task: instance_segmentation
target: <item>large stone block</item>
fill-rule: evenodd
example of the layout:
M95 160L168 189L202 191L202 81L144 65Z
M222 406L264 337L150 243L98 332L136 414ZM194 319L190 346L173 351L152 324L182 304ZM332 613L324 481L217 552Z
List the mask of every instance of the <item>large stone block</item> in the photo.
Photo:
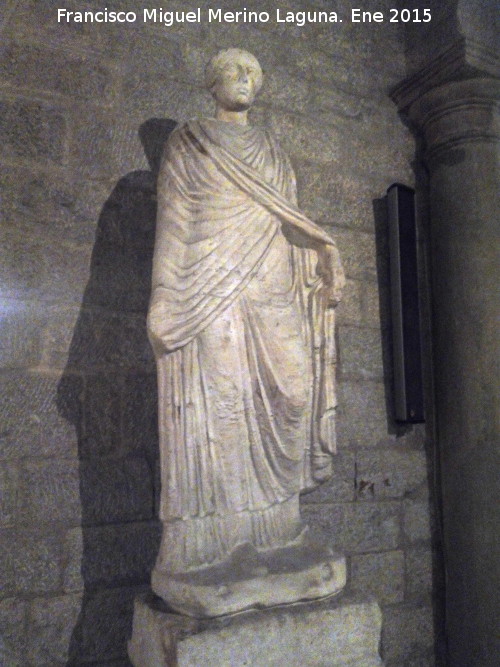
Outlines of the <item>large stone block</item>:
M146 318L144 314L110 312L98 309L86 310L81 311L75 326L68 357L68 366L75 369L86 370L92 370L105 369L109 372L130 368L141 370L154 367L153 355L146 333Z
M385 187L380 181L380 175L384 174L385 182L389 183L400 180L404 182L413 183L414 176L411 165L414 154L410 132L405 131L397 120L397 116L393 110L394 116L394 123L389 123L383 116L374 114L370 116L366 123L350 134L349 141L343 141L339 146L339 157L345 170L359 177L363 177L380 183L380 188ZM388 108L387 113L392 113ZM374 129L378 123L379 127Z
M41 288L47 278L47 268L42 245L29 239L19 238L19 234L3 229L1 233L0 256L0 295L6 298L10 297L21 300L40 296Z
M44 299L57 300L67 302L80 303L87 283L89 279L89 268L91 253L91 246L75 246L63 244L51 244L47 239L43 247L43 253L47 267L45 280L41 287L41 294Z
M83 591L85 587L85 583L83 579L82 569L83 547L83 530L80 526L67 531L64 540L63 565L63 589L64 593L74 593Z
M334 7L342 21L332 26L327 23L319 24L314 27L313 39L317 48L326 53L332 54L335 58L339 72L337 80L352 82L348 77L351 72L351 79L354 71L360 79L356 86L365 93L371 89L383 85L391 75L398 81L405 75L405 65L400 42L395 31L388 29L384 24L372 25L372 30L363 29L362 24L351 23L351 5L342 1ZM386 10L390 6L383 2L375 6L369 4L362 7L371 10ZM331 10L331 5L323 8Z
M147 583L158 551L160 534L160 525L156 522L142 522L144 523L114 524L109 526L84 528L83 533L82 574L86 586L91 588L119 586L130 586Z
M137 252L143 252L151 262L156 226L156 177L162 155L163 144L172 130L173 124L167 120L153 118L141 125L139 132L151 169L132 172L121 177L113 186L111 191L108 186L106 197L102 199L93 255L93 270L97 269L99 265L109 261L108 256L112 251L119 252L123 257L122 262L128 265L133 261L138 262ZM133 282L138 278L134 266L129 266L129 288L133 288ZM115 259L112 254L109 259Z
M28 605L25 601L14 598L8 598L0 601L0 663L6 667L24 667L26 663L25 653L27 629L26 625L27 617L27 609Z
M0 76L16 87L25 87L32 90L51 91L72 97L101 102L105 102L111 88L110 73L99 62L67 55L69 53L30 44L21 44L11 41L3 43L0 52Z
M83 525L91 525L107 523L148 520L152 518L154 500L153 495L153 487L152 472L145 458L134 457L109 460L85 460L80 463L80 496L82 520Z
M149 71L142 73L133 71L123 84L124 106L131 118L137 118L138 122L144 122L144 118L154 116L172 121L181 124L195 115L211 116L213 112L213 103L209 94L199 87L192 84L182 83L166 76Z
M136 587L134 588L119 588L97 591L89 591L84 595L79 616L72 633L69 651L69 658L68 663L72 665L84 664L105 665L109 663L114 665L116 660L118 665L126 659L127 647L127 641L131 634L134 598L145 589Z
M399 546L399 538L400 528L399 524L400 504L396 502L386 502L377 504L359 503L350 503L315 506L311 505L303 505L302 513L306 521L314 528L319 527L330 546L340 553L361 553L373 551L392 550Z
M78 461L74 459L50 460L25 462L22 468L22 502L21 515L24 522L36 525L47 520L74 523L78 523L82 516L82 506L80 498L80 478Z
M120 318L121 334L118 340L118 351L126 366L141 371L147 370L152 371L154 368L154 359L153 352L146 333L146 318L144 313L128 313Z
M9 297L27 300L31 298L46 300L56 299L76 302L80 301L89 276L90 247L66 245L62 243L55 244L52 239L42 238L35 240L28 237L20 238L18 234L10 230L2 233L0 284L0 294Z
M413 599L424 600L428 599L433 590L433 554L430 548L421 547L417 547L412 549L408 549L405 554L407 578L406 585L406 592L408 597Z
M336 242L348 277L375 281L377 278L377 251L374 233L360 232L356 230L348 229L333 226L328 228Z
M117 369L126 364L126 359L120 354L118 342L120 335L121 318L119 314L92 310L82 309L74 325L73 333L68 351L68 358L67 362L68 368L82 370L90 370L108 367L108 370ZM53 339L60 328L68 321L63 312L55 318L54 328L50 335ZM116 381L113 377L109 384Z
M45 381L47 389L43 406L43 418L41 422L40 455L55 455L63 457L76 456L79 452L81 428L83 380L81 376L69 374L47 376Z
M361 121L364 116L371 111L367 100L360 96L350 92L346 92L339 87L312 87L312 93L310 96L310 104L311 108L321 113L328 112L332 112L345 118Z
M372 200L380 195L377 186L363 178L358 178L351 173L338 172L329 165L325 165L313 160L301 160L294 160L294 165L297 177L299 200L300 207L316 222L327 224L339 229L344 228L349 228L370 233L374 232L373 207ZM348 259L343 257L344 262Z
M426 542L428 543L431 537L431 507L429 501L405 500L403 508L403 528L406 539L412 543Z
M89 243L94 240L96 224L101 206L106 199L105 192L96 184L91 185L84 183L73 184L69 179L67 173L61 173L55 182L52 175L18 167L3 167L0 176L0 186L11 194L0 201L0 212L4 225L17 232L22 232L34 236L51 237L58 240L63 239L80 243Z
M0 378L2 399L0 403L0 414L2 425L2 431L0 438L2 457L7 459L25 456L38 451L40 446L40 420L36 418L36 409L32 412L29 407L33 407L33 398L37 398L39 404L43 394L40 379L23 374L10 372L2 374Z
M286 110L291 111L303 112L307 109L309 102L309 85L301 78L291 76L288 67L278 67L272 68L265 78L265 84L259 97L259 103L274 108L282 107Z
M351 557L351 568L350 589L359 596L373 596L382 604L388 604L403 601L405 586L405 560L403 551L388 551L388 552L358 555Z
M384 609L384 618L382 634L382 655L386 667L400 667L404 665L430 667L434 664L433 660L434 646L433 615L431 607L406 604L401 604Z
M312 80L315 88L328 87L339 87L353 94L362 94L367 96L371 93L376 94L376 87L372 78L366 76L359 66L354 68L352 60L336 52L335 67L331 67L331 55L320 49L314 44L308 44L309 48L298 51L295 61L295 65L302 75Z
M292 59L286 57L286 50L289 45L281 35L274 34L272 40L269 34L264 31L260 30L259 26L253 23L231 23L222 21L219 23L205 24L203 34L203 45L206 49L207 56L206 61L221 48L231 48L237 45L250 46L252 53L258 54L259 60L264 71L269 71L272 67L277 67ZM234 11L235 6L227 3L225 8L221 6L224 10Z
M0 465L0 526L7 527L17 522L19 518L20 494L19 484L20 474L19 467L13 463L3 462Z
M114 373L101 373L103 374L89 376L86 382L80 443L80 454L82 458L92 458L109 455L116 455L122 453L121 432L122 375Z
M0 101L0 138L4 155L11 157L31 158L42 161L48 160L60 164L63 160L66 130L66 122L60 110L44 103L17 101L19 102Z
M309 117L289 114L269 110L264 113L263 123L273 130L283 148L296 160L306 159L313 160L323 163L327 163L333 169L335 164L340 167L339 157L342 133L339 128L332 126L326 126L322 124L311 125Z
M129 373L124 380L123 391L122 442L124 447L127 452L145 456L151 461L157 458L159 450L158 437L158 405L156 373L145 374L141 373Z
M341 451L333 459L333 473L331 479L318 487L317 489L310 493L303 495L301 500L304 504L330 502L349 502L354 499L355 485L354 487L355 473L355 457L353 452Z
M3 426L0 438L2 457L6 459L17 459L25 457L62 456L76 455L78 448L76 428L80 418L80 395L82 388L82 380L77 376L60 377L41 373L24 373L11 371L0 376L2 396L0 403L0 420Z
M63 370L64 369L69 370L71 365L70 362L75 329L79 320L80 307L76 305L72 306L62 305L56 305L45 307L46 318L44 330L42 333L43 349L42 354L42 365L46 368ZM68 378L68 372L63 376Z
M25 368L39 364L41 354L41 334L45 321L45 316L42 310L33 304L11 299L2 299L2 310L1 319L2 335L0 339L0 368Z
M387 328L390 323L390 305L388 285L380 286L372 281L364 281L362 295L362 322L365 326Z
M124 174L120 171L119 162L120 154L124 147L121 142L119 121L110 113L100 112L95 111L91 116L76 114L71 117L71 135L69 141L69 161L72 167L87 178L95 180L104 180L108 181ZM147 164L143 161L135 165L135 168L145 168Z
M3 594L8 595L18 593L25 594L54 592L60 589L61 579L62 536L56 534L48 535L42 530L3 530L0 542L0 575L3 580L1 587Z
M339 328L339 354L341 376L349 379L356 378L373 380L382 379L384 375L382 344L380 330L368 328L344 325Z
M103 55L108 58L123 56L130 53L128 39L131 31L129 25L114 24L112 30L102 30L100 24L92 23L78 23L70 21L57 21L57 10L51 0L27 0L21 5L12 1L10 5L15 5L15 11L8 12L7 33L29 42L37 41L45 44L56 45L71 53L78 52L93 55ZM82 6L75 0L66 0L64 7L69 10L81 10Z
M375 446L383 439L388 437L389 421L386 404L385 387L382 382L372 381L339 381L337 392L338 397L337 420L337 440L340 448L348 447Z
M358 451L356 458L356 485L357 495L359 499L373 500L395 498L400 498L412 493L427 483L427 472L425 452L392 448L367 451Z
M336 309L336 323L340 326L344 324L353 325L360 324L362 317L362 311L361 296L363 287L361 281L347 279L343 293L342 300Z
M158 601L138 598L135 605L133 634L129 646L129 654L135 667L190 667L194 665L242 667L248 665L259 667L298 667L304 665L319 667L326 665L330 667L374 667L382 664L378 652L381 618L377 604L356 604L327 607L319 603L250 613L201 622L165 612Z
M124 81L124 97L126 97L126 91L132 90L129 86L131 78L138 78L143 75L146 83L153 83L152 73L157 73L163 83L167 79L180 81L193 85L204 84L199 79L199 75L203 76L204 68L206 61L198 62L195 56L194 62L186 56L193 55L193 46L196 42L188 38L189 24L173 25L168 28L168 35L161 29L154 29L155 24L145 24L153 29L145 31L129 31L129 48L138 55L133 59L124 59L123 65ZM201 26L190 25L199 31ZM168 9L176 11L170 4Z
M29 629L25 639L28 664L47 667L66 664L68 659L72 633L78 619L82 604L82 594L74 594L59 597L35 599L31 601L29 611Z

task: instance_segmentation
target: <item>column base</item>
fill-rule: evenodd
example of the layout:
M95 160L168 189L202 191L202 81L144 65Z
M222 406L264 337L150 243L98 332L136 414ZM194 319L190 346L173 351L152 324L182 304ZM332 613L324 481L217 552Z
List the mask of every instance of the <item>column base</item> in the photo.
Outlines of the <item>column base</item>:
M150 595L136 598L134 611L133 634L128 646L129 656L134 667L219 667L228 666L277 667L283 665L290 667L325 667L379 667L383 665L378 653L381 629L381 613L377 603L349 603L331 606L323 601L304 603L203 620L195 619L172 613L160 598Z

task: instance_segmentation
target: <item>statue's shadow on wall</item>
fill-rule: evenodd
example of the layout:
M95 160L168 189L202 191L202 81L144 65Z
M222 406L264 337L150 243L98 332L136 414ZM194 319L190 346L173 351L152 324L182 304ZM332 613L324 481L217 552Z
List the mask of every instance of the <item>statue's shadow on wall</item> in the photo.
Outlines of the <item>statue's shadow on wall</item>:
M87 663L126 664L126 642L130 635L134 596L147 584L159 543L159 531L155 518L158 486L156 482L158 461L156 376L154 360L146 335L146 313L149 298L156 212L156 182L164 143L176 125L172 120L150 119L140 127L139 133L150 167L150 171L133 171L119 180L103 207L99 217L91 263L91 273L71 342L67 364L58 387L58 410L63 417L74 424L78 440L80 491L82 527L70 532L66 566L65 590L81 596L82 580L84 589L80 612L70 640L68 665Z

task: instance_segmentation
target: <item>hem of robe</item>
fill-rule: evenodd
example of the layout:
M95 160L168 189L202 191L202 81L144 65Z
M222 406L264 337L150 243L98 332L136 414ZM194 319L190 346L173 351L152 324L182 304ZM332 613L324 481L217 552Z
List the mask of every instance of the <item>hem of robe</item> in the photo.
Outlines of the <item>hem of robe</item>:
M298 538L302 529L299 508L299 494L295 495L283 502L276 504L262 510L244 510L237 513L225 515L209 515L202 517L192 517L163 523L163 535L155 569L160 572L177 573L219 563L227 559L239 545L247 543L261 551L287 546Z

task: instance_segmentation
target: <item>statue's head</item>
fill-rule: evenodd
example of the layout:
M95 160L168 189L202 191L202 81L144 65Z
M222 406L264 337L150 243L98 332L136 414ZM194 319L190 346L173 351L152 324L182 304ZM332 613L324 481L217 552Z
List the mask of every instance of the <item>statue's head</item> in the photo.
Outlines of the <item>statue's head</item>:
M206 84L219 106L229 111L244 111L250 107L262 85L263 75L260 65L256 58L245 50L230 48L218 52L209 62L206 69Z

